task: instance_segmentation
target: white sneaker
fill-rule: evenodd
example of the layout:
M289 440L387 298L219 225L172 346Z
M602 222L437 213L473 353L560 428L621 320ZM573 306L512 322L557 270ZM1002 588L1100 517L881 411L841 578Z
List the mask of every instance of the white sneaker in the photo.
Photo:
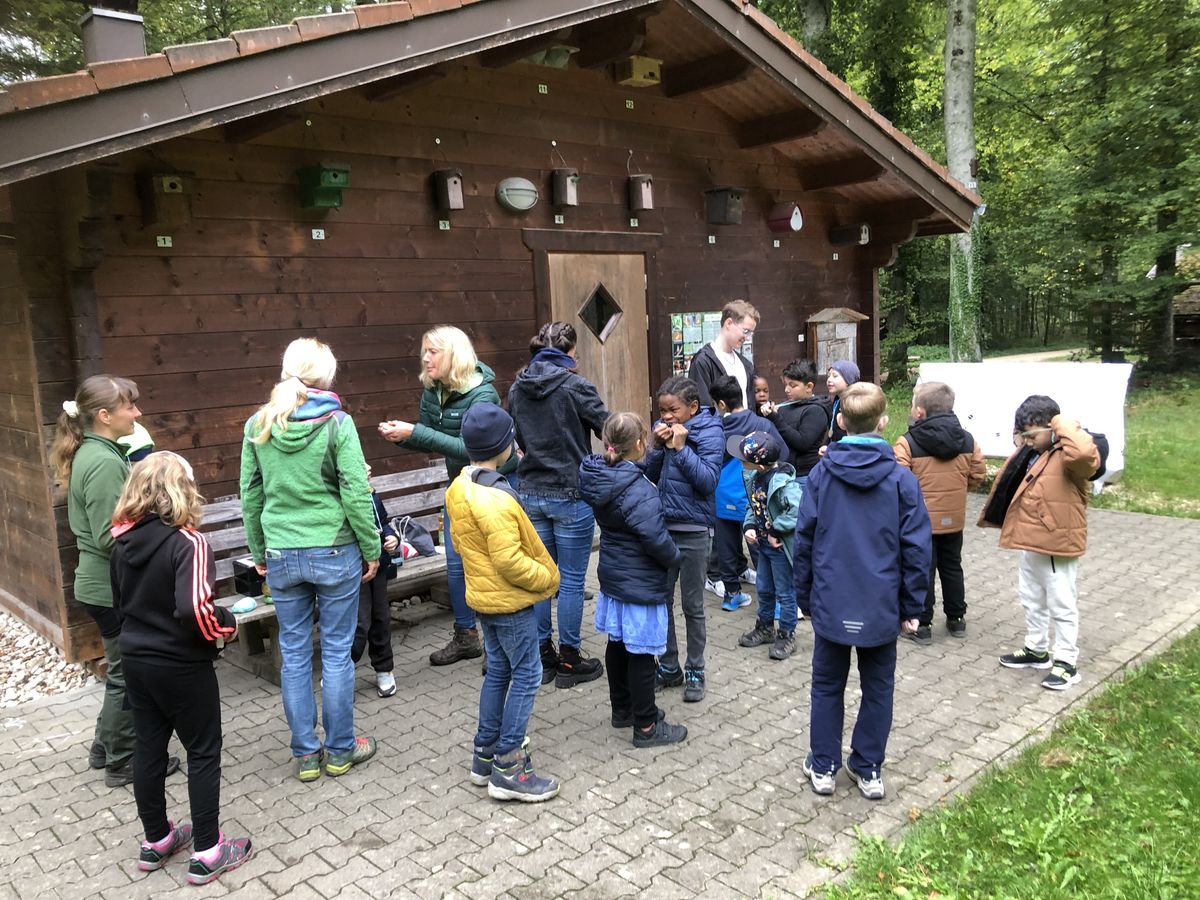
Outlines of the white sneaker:
M812 767L812 757L810 753L805 759L802 765L802 769L805 775L809 780L815 793L822 795L833 795L836 784L835 773L824 773L815 771Z
M741 580L742 580L752 585L756 585L756 571L752 568L747 568L741 575Z
M705 590L713 594L719 598L724 598L725 592L723 584L711 580L706 578L705 585Z
M877 770L873 770L864 775L847 766L847 771L856 783L863 797L872 800L880 800L884 798L885 791L881 773Z
M391 697L396 693L397 687L394 675L390 670L386 672L376 672L377 693L382 698Z

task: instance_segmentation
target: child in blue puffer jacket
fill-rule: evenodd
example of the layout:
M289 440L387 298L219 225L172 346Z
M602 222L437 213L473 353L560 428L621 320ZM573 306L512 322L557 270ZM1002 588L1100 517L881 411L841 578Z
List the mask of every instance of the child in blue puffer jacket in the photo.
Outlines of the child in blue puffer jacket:
M656 655L666 651L668 611L672 593L667 574L680 564L680 555L667 530L660 495L635 464L644 456L648 430L643 420L633 412L610 415L603 428L604 456L589 455L579 467L579 488L583 499L591 506L601 530L595 622L597 630L607 634L606 662L614 728L634 727L633 747L650 747L678 743L688 735L685 726L668 724L655 701Z
M686 625L687 656L684 670L679 665L673 610L669 606L666 652L660 655L657 682L660 688L685 684L683 702L698 702L705 697L704 652L707 640L703 595L706 564L715 517L714 495L724 456L724 435L720 420L710 407L701 407L697 383L688 378L677 375L666 380L656 393L661 419L654 424L652 445L641 465L647 477L659 487L668 531L681 553L681 564L671 570L669 577L672 598L677 580L681 587L681 603Z

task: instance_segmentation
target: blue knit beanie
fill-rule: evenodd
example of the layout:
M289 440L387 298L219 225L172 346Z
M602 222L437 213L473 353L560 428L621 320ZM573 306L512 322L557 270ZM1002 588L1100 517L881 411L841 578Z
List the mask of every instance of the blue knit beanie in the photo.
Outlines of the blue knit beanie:
M490 402L476 403L469 408L462 418L460 434L469 458L473 462L490 460L496 457L515 441L515 426L509 414L499 406Z
M861 378L859 367L853 361L845 360L839 360L832 363L829 368L838 372L842 377L848 386L858 382Z

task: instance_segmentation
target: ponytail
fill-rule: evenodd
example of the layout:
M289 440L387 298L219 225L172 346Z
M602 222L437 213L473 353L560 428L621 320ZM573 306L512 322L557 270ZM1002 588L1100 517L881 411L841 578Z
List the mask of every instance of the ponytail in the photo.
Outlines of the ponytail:
M253 418L254 426L258 431L250 439L256 444L266 444L275 428L286 432L289 417L307 400L309 386L325 390L331 387L336 371L337 361L328 345L312 338L301 338L290 342L283 356L281 379L273 388L267 403L258 410Z
M602 439L605 444L604 460L610 466L615 465L623 460L634 451L639 440L644 442L648 436L648 428L644 420L637 413L627 412L619 412L611 415L606 421L602 431Z
M266 444L274 428L278 426L280 430L286 430L289 417L307 400L307 386L295 376L286 378L273 387L269 400L255 414L255 426L258 430L251 440L256 444Z
M56 426L56 431L50 453L51 461L56 477L61 484L69 484L73 459L82 443L85 432L93 428L96 416L102 410L115 410L125 405L135 404L140 396L137 387L133 380L103 374L92 376L84 380L77 390L74 400L64 401Z

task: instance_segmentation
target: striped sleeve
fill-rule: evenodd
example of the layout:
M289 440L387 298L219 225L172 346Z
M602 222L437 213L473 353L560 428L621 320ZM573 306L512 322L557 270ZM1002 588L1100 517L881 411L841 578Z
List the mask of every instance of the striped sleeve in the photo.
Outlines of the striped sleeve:
M175 591L176 617L186 630L195 630L204 641L230 638L236 630L236 622L231 612L215 605L213 601L213 591L215 580L215 565L208 542L202 534L189 528L180 528L175 561Z

